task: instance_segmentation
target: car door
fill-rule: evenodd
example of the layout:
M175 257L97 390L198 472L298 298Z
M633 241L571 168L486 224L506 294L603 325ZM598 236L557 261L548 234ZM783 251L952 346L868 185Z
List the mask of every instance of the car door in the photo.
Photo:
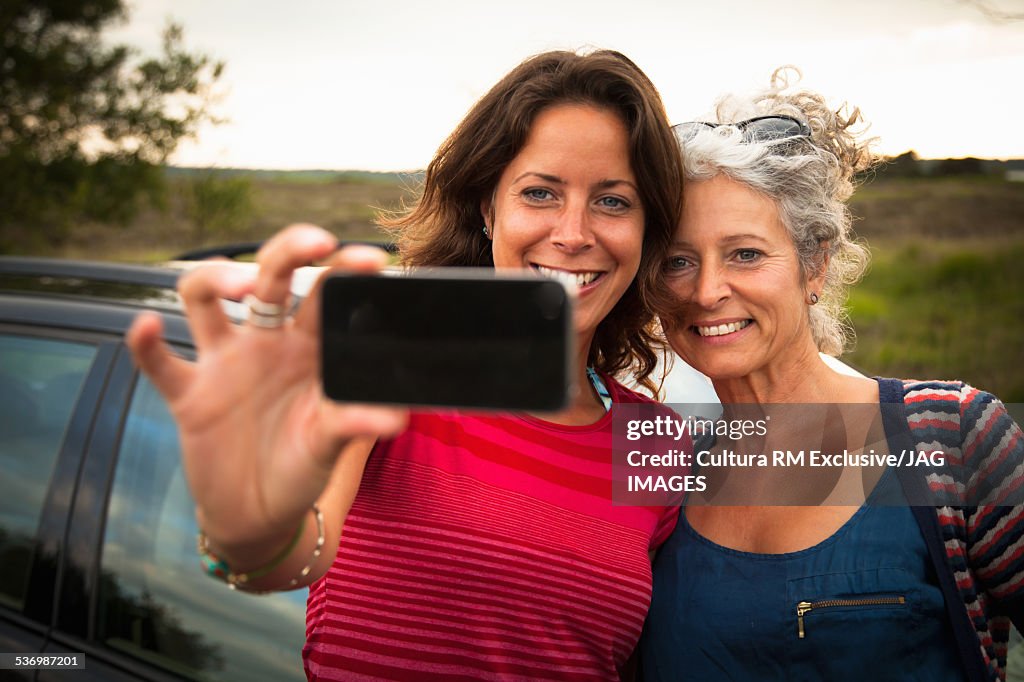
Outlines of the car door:
M84 459L69 535L79 538L82 549L68 546L69 575L78 576L65 582L59 596L61 613L51 647L55 652L85 641L89 646L89 666L101 673L96 679L117 680L139 676L161 679L164 674L195 680L304 680L301 659L305 630L305 590L261 596L238 593L201 572L196 551L196 527L193 502L182 470L177 430L162 398L149 381L137 374L126 351L115 359L95 434ZM82 521L96 515L95 501L104 499L102 528ZM86 563L87 547L99 549L91 563Z
M86 668L73 673L81 680L277 680L304 679L301 663L304 623L305 590L262 597L236 593L201 573L195 548L194 506L182 474L176 429L160 395L135 369L121 337L136 310L80 306L67 301L18 301L0 294L0 651L18 653L85 653ZM165 317L167 336L184 355L190 353L187 329L179 315ZM14 679L65 680L67 671L4 671L0 676Z
M0 321L0 650L10 653L33 653L43 651L53 616L55 591L67 528L67 521L83 450L115 351L115 343L93 334ZM32 671L3 671L14 679L32 679Z

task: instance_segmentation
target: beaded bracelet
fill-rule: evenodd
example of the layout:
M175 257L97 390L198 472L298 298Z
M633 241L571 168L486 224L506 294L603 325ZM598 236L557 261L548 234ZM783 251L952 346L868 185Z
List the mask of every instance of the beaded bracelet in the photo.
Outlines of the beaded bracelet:
M224 560L216 556L210 549L208 538L201 529L197 537L197 549L204 572L209 576L227 583L229 588L259 594L265 594L271 591L259 591L249 588L249 583L270 574L275 569L291 554L303 534L306 519L303 519L297 531L287 546L264 566L249 572L241 573L234 573ZM307 576L321 553L325 540L323 514L315 502L312 506L317 526L317 542L309 562L301 570L297 576L291 579L283 589L290 589L296 587L301 579Z

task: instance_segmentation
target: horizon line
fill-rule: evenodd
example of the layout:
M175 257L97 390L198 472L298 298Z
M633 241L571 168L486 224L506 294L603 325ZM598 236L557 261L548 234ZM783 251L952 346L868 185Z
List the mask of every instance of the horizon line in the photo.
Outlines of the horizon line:
M426 168L389 170L374 170L362 168L333 168L323 167L279 168L260 166L180 165L166 162L163 167L180 170L214 170L283 173L355 173L385 175L415 175L424 173ZM969 156L916 158L916 162L935 162L972 159L984 162L1006 163L1019 162L1024 162L1024 157L981 157ZM913 150L892 156L882 155L883 159L891 161L913 151Z

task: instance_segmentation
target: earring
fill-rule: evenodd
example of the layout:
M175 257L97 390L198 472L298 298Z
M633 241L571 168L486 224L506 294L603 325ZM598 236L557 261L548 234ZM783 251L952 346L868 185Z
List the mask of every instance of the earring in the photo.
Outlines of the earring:
M819 299L818 294L814 292L812 292L809 297L810 305L814 305L818 303Z
M482 227L483 234L484 234L487 239L491 239L490 233L489 233L487 224L485 223Z

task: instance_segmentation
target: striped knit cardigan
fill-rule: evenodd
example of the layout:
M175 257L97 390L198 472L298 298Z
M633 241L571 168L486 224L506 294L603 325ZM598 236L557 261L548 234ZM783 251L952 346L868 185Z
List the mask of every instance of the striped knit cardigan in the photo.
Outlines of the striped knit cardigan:
M929 500L934 506L916 506L912 509L924 536L942 589L968 679L974 682L1005 680L1007 643L1011 622L1024 632L1024 435L997 398L961 382L879 380L882 403L904 403L906 424L887 424L887 433L898 434L898 447L929 452L942 449L948 466L923 476L915 469L898 469L907 500Z

